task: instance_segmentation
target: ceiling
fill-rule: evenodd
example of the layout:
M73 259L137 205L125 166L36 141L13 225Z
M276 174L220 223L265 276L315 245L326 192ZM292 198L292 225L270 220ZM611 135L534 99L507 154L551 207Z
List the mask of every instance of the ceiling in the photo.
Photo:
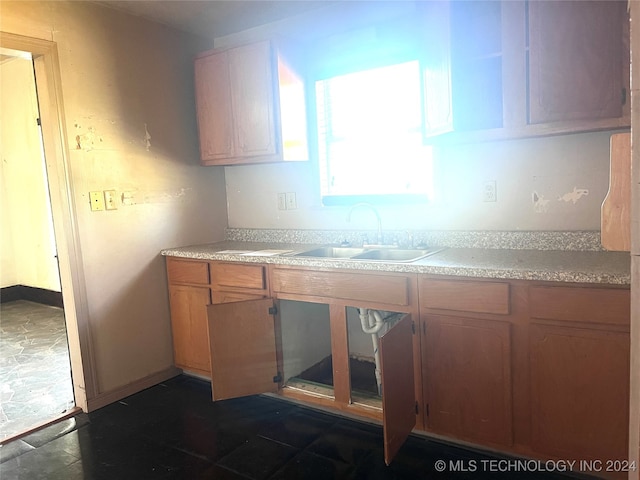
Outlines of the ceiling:
M264 24L273 22L337 3L332 0L200 0L196 1L188 0L91 0L97 3L173 27L177 29L208 38L214 38L224 36Z

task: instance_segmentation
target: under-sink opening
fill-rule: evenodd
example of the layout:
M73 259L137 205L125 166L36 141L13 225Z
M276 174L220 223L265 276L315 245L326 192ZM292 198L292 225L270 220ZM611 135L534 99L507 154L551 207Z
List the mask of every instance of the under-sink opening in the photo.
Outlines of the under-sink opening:
M387 332L404 314L400 313L356 307L346 307L350 366L351 394L352 403L365 405L369 407L382 408L382 399L384 394L382 386L381 370L379 350L379 338Z
M331 335L329 306L325 304L286 300L280 300L280 315L282 342L282 354L284 387L324 398L334 398L333 361L331 347ZM368 310L354 307L346 307L347 328L349 351L349 375L351 387L351 403L381 410L383 393L380 384L380 371L376 376L376 350L379 344L379 338L402 317L401 313ZM375 347L372 334L363 332L363 321L367 331L372 331L376 316L384 321L377 333ZM371 316L369 323L361 318L361 315Z
M352 402L373 407L381 407L381 397L378 393L375 377L375 364L373 358L362 358L350 355L349 364ZM333 397L333 368L332 355L329 355L296 376L288 379L285 386L291 388L322 396Z
M334 398L333 381L333 372L331 362L331 339L329 305L316 303L286 300L280 300L280 323L281 327L283 374L284 386L290 388L325 397Z

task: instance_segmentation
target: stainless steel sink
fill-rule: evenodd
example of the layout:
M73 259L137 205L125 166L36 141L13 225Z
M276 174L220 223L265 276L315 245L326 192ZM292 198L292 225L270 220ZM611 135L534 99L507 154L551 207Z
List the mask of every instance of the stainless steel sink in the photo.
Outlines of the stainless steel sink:
M416 261L427 256L436 253L442 249L396 249L390 248L388 249L377 249L365 251L352 257L355 260L385 261L392 262L411 262Z
M342 247L326 246L295 254L293 256L315 257L322 258L350 258L358 254L365 252L365 248L347 247Z
M391 247L389 248L367 248L347 247L325 246L310 250L294 254L293 256L333 259L390 262L396 262L409 263L441 251L443 248L423 249L400 249Z

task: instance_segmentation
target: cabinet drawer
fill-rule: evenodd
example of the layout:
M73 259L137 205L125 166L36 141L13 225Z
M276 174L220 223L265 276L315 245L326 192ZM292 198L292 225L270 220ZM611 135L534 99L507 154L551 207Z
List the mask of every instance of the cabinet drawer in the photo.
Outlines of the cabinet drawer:
M208 263L188 260L180 260L169 257L167 259L167 270L169 283L180 283L187 284L208 285L209 283L209 268Z
M261 265L252 265L225 263L211 263L211 284L213 288L230 287L252 289L262 290L266 288L265 273L265 267Z
M419 295L421 307L426 308L457 311L467 312L497 314L510 314L509 289L509 284L504 282L459 281L455 280L434 280L421 277L419 285Z
M530 313L533 318L589 323L596 323L629 326L630 320L630 291L625 289L617 289L577 287L534 286L529 289Z
M272 284L274 292L304 295L380 303L395 305L409 305L408 278L401 276L341 273L279 269L273 269Z

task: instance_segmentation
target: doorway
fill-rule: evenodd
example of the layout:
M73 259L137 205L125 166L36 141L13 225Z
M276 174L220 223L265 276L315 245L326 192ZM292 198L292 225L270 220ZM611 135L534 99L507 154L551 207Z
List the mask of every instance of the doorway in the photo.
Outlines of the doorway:
M0 55L31 59L37 93L37 111L41 120L38 144L40 149L40 160L44 159L44 185L48 187L52 236L43 235L43 238L50 239L55 258L50 259L58 268L59 291L64 307L63 323L66 330L73 396L75 406L66 412L34 427L36 429L74 415L80 411L89 411L88 400L98 395L91 351L91 336L88 321L88 311L82 259L68 156L61 85L60 69L56 43L49 41L0 31Z
M36 83L31 55L25 52L5 55L0 56L1 102L0 181L1 185L0 215L2 235L0 239L0 285L2 292L0 313L0 442L24 433L65 413L75 406L71 376L70 361L47 175L40 129Z

